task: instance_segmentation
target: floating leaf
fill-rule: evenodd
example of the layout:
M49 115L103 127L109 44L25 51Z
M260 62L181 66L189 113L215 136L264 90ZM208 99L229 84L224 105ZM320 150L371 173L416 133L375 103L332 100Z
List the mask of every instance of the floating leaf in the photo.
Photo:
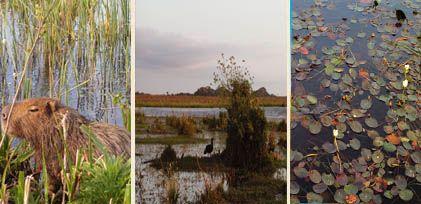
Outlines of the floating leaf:
M412 191L408 189L403 189L405 190L401 190L399 193L399 197L403 200L406 201L410 201L413 197L413 193Z
M406 189L407 185L407 181L404 176L398 175L396 176L394 181L397 188L403 190L401 189Z
M345 185L344 190L346 194L356 194L358 191L358 187L352 184L347 184L349 185Z
M297 182L293 181L291 181L290 184L290 193L296 195L294 194L298 194L300 190L300 188Z
M334 195L334 200L339 203L344 203L346 194L344 190L343 189L340 189L336 190L336 191Z
M348 124L352 130L353 131L356 133L361 133L363 129L361 123L355 120L351 121L349 121Z
M309 131L313 134L318 134L321 130L322 126L320 122L316 121L312 121L309 126Z
M368 188L369 189L364 189L359 195L359 199L360 197L361 201L365 202L369 202L372 198L373 196L373 192L372 190Z
M409 125L404 121L399 121L397 125L398 125L398 128L402 131L408 129L409 129Z
M377 163L381 163L382 162L384 158L384 154L379 150L375 151L372 155L372 158L373 162Z
M298 167L298 166L293 169L295 175L299 178L304 178L308 176L308 172L305 168L301 167Z
M361 108L366 109L366 110L370 109L372 105L372 101L368 99L365 99L361 100L360 104Z
M372 128L376 128L378 127L378 123L376 119L372 117L367 117L365 120L365 122L367 126Z
M359 140L356 138L354 138L350 140L350 144L351 148L353 148L355 150L359 150L361 145Z
M321 174L316 170L311 170L310 172L309 170L309 174L308 172L310 180L314 183L320 183L321 181Z
M322 179L323 183L324 183L329 186L334 184L335 180L334 176L332 174L328 174L324 173L322 175Z
M411 154L411 157L412 159L415 163L420 164L421 162L421 151L415 151L415 152Z
M387 152L395 152L396 150L396 146L390 143L386 142L383 144L384 151L385 150Z
M307 100L311 103L309 104L315 105L313 104L317 104L317 98L313 96L309 95L307 95Z
M307 201L309 203L322 203L323 201L323 197L318 194L311 192L307 193L307 197L306 195Z
M386 136L386 140L392 144L397 145L399 145L401 142L399 135L398 137L395 133L391 133L393 134L388 134L390 135Z
M313 191L319 194L320 194L326 191L328 187L327 186L326 184L322 183L317 183L319 184L315 184L313 187Z
M332 122L332 118L330 116L326 115L324 116L323 116L320 118L321 122L323 125L323 126L327 127L331 126Z

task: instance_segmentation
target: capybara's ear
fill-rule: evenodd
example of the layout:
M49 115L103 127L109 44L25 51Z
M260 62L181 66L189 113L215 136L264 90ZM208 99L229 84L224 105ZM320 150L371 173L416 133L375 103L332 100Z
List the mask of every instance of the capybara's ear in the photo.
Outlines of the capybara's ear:
M46 112L48 113L52 113L56 111L58 107L58 101L56 100L51 100L47 102L46 107Z

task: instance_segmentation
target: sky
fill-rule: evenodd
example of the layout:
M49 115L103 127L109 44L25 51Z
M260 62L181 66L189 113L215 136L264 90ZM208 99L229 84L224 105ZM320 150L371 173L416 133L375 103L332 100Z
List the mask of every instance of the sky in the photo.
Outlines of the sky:
M286 1L278 0L152 0L137 0L135 7L135 43L136 91L157 94L188 92L192 93L200 87L210 85L213 79L213 74L216 70L217 62L223 52L225 56L235 56L238 62L245 60L244 66L248 68L250 72L254 77L253 85L254 89L265 87L269 93L285 96L287 89L287 35L289 11Z

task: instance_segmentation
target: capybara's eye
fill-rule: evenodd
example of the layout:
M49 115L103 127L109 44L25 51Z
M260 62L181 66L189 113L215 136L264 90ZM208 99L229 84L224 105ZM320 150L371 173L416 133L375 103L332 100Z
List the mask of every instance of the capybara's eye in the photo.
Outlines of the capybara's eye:
M36 106L31 106L29 109L30 112L35 112L39 111L39 108Z

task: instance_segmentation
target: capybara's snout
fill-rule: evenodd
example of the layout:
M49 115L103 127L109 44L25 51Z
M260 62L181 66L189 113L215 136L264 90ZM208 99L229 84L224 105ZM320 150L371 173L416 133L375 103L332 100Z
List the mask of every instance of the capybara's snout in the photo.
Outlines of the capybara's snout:
M1 130L4 132L5 127L8 119L9 111L10 109L8 105L1 108Z

